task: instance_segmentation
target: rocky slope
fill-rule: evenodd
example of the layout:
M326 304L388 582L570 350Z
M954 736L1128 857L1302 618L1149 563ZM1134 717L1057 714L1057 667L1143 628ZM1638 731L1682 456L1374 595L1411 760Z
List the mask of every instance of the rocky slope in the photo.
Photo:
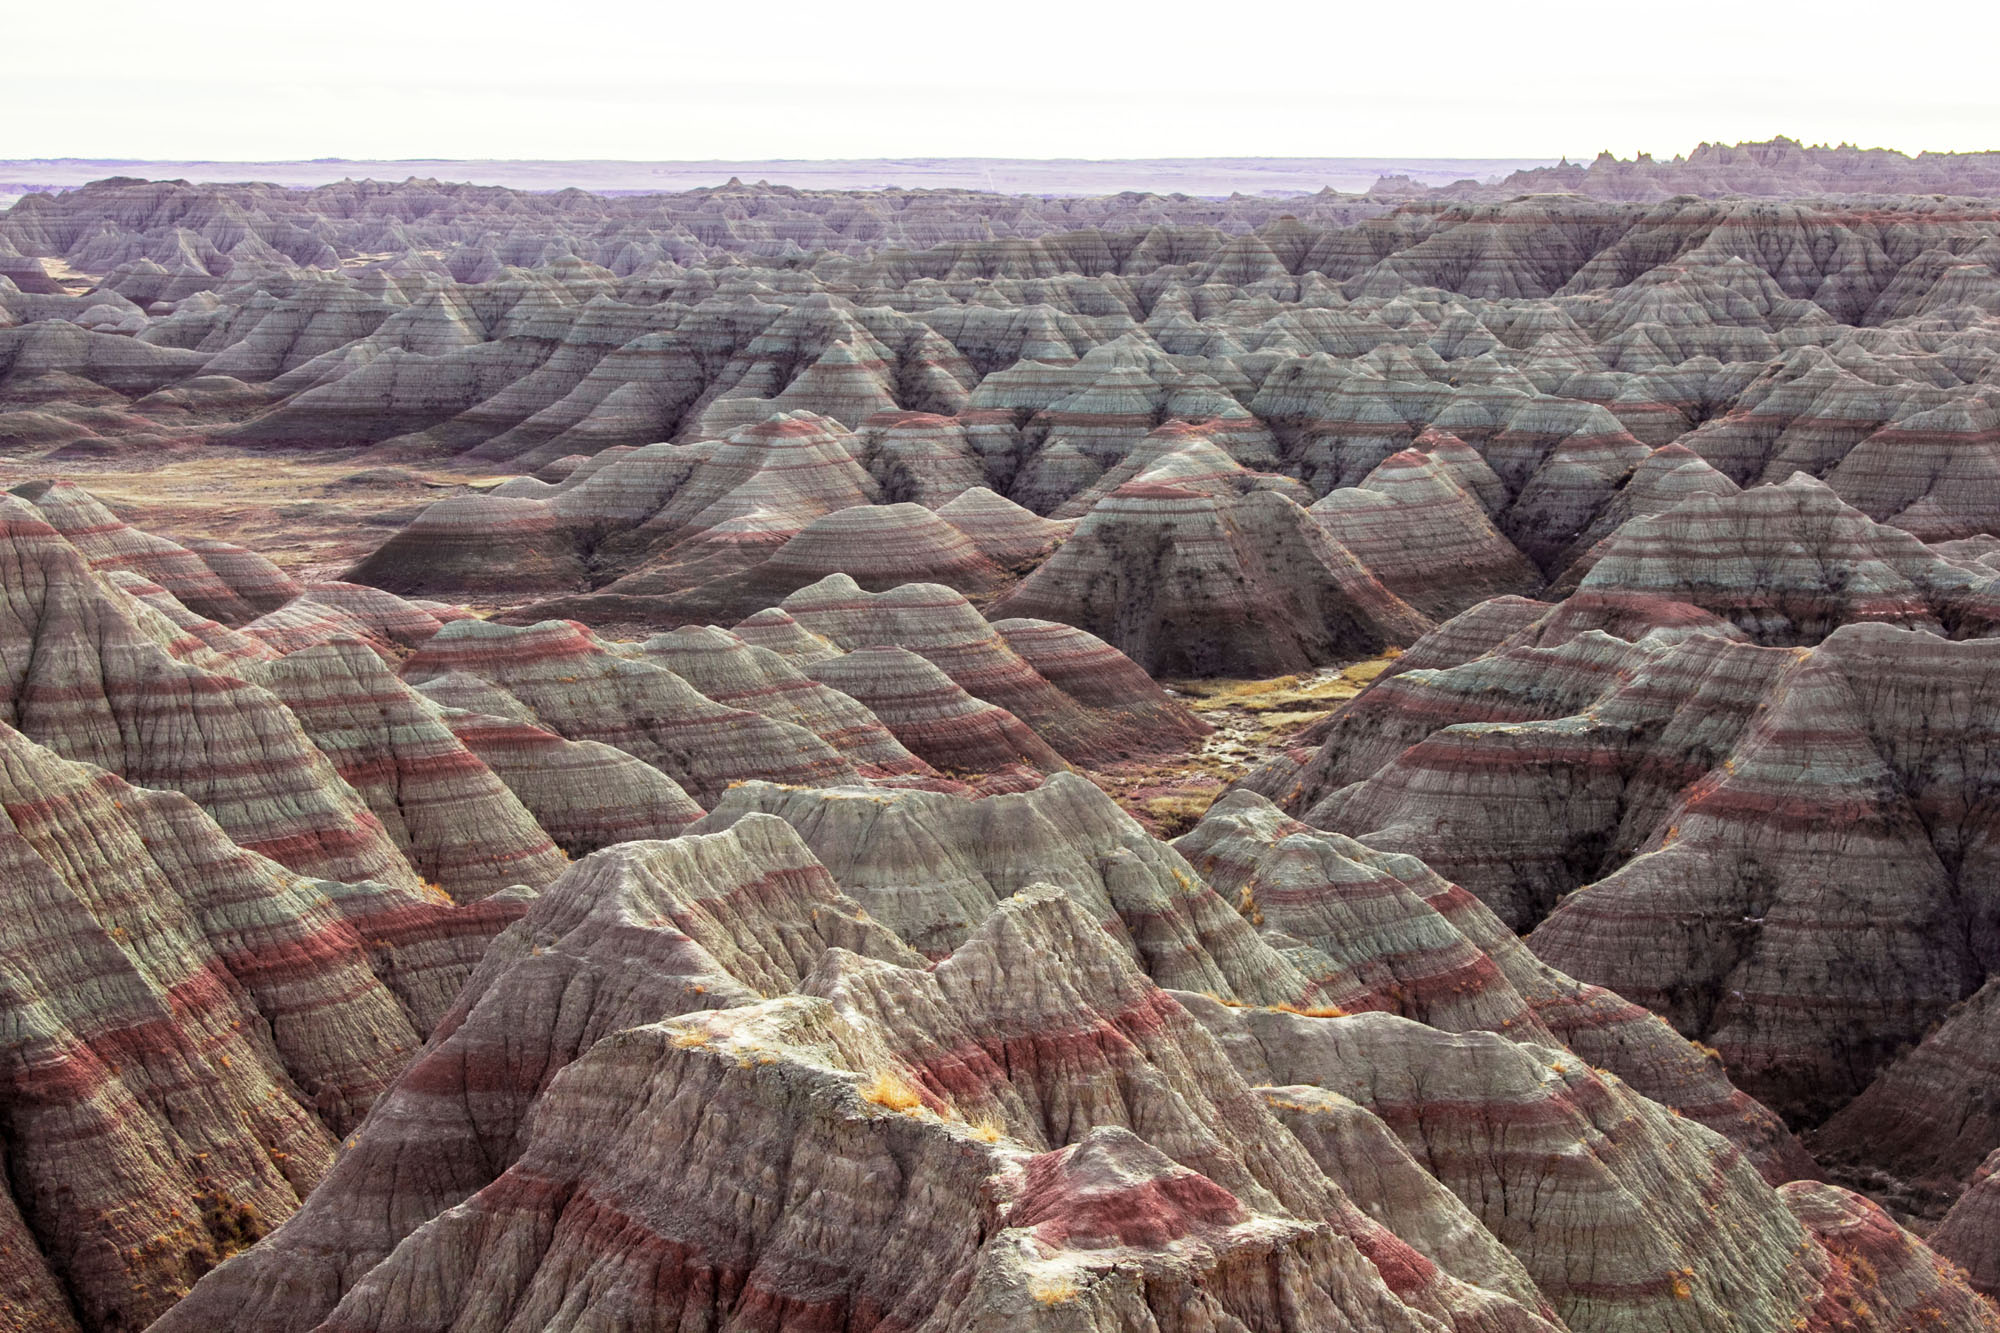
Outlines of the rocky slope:
M9 1168L7 1318L38 1328L136 1329L162 1313L203 1273L283 1220L335 1163L335 1149L439 1025L490 940L580 855L637 838L674 838L703 814L676 777L711 801L746 777L1021 784L1011 757L980 754L946 727L962 782L932 771L858 698L814 681L778 653L711 626L642 644L605 644L575 624L512 629L354 585L312 584L264 611L283 588L247 551L184 546L119 522L82 488L30 485L0 503L0 660L9 664L0 729L0 810L5 810L7 1023L0 1105ZM1064 627L1023 624L1018 633L1063 686L1042 675L993 628L972 637L929 615L918 643L988 695L1013 700L1058 742L1092 758L1183 745L1202 726L1107 645ZM896 631L895 598L873 614L852 583L799 613L834 639L785 618L821 662L898 652L972 698L908 648L841 650ZM1029 724L981 700L1054 770L1068 767ZM236 625L193 611L168 582Z
M64 759L10 727L0 727L0 857L4 857L7 1044L0 1093L9 1169L10 1319L40 1307L50 1328L138 1329L168 1308L199 1276L287 1216L333 1163L337 1145L423 1043L494 932L523 911L524 898L506 893L465 908L407 886L308 879L237 845L186 795L131 786L103 768Z
M5 1036L0 1038L0 1325L65 1329L890 1328L1584 1330L1993 1329L1999 1128L1991 1103L2000 913L1991 889L2000 544L2000 221L1979 156L1902 158L1776 143L1524 176L1515 187L1302 198L1042 200L740 188L621 200L413 183L301 191L112 181L0 213L0 683Z
M214 1273L159 1326L170 1331L226 1316L245 1328L463 1327L469 1319L572 1324L642 1310L642 1326L832 1324L980 1328L1051 1322L1066 1328L1204 1316L1258 1328L1715 1328L1844 1318L1886 1330L1928 1307L1944 1327L1993 1328L1997 1317L1872 1204L1826 1185L1768 1186L1738 1145L1577 1060L1523 1002L1519 1033L1442 1029L1383 1012L1346 1015L1258 927L1086 784L1056 777L1034 794L986 798L740 787L694 836L607 850L572 868L490 952L441 1036L385 1098L324 1186L274 1237ZM1524 960L1516 968L1558 1011L1592 994ZM1680 1039L1641 1021L1621 1045L1672 1066ZM1380 890L1320 881L1322 910L1367 909ZM1728 1086L1691 1050L1679 1063L1715 1089Z

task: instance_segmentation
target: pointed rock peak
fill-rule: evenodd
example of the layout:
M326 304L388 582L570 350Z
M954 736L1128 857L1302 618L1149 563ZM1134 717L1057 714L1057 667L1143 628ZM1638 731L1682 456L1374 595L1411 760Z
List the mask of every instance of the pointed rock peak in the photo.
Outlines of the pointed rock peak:
M30 481L10 488L10 493L32 503L46 515L64 515L71 523L79 525L123 525L103 503L83 487L63 479L44 478Z
M784 609L772 606L747 618L735 626L735 634L746 643L770 649L797 667L839 656L841 651L834 643L800 624Z
M1446 461L1434 455L1411 448L1392 454L1376 466L1361 483L1359 489L1383 495L1401 504L1426 504L1447 503L1468 498ZM1344 493L1339 490L1329 492L1328 500Z
M838 423L816 413L808 411L779 412L763 420L740 427L728 437L728 443L766 445L774 443L835 437L847 433Z
M669 654L709 655L723 657L735 655L750 647L745 640L729 630L713 625L688 625L654 636L643 643L642 652L650 656Z
M1933 434L1951 436L1987 436L2000 434L2000 406L1977 398L1961 397L1917 413L1896 423L1890 429L1897 434Z
M788 596L781 605L781 613L823 609L833 606L856 604L865 605L872 602L874 595L866 592L848 575L835 572Z
M1046 523L1052 527L1059 526L983 486L968 488L936 511L949 522L968 517L990 518L1001 517L1036 523Z
M1808 509L1825 511L1846 510L1853 512L1824 481L1804 471L1795 471L1779 485L1780 489L1796 496L1804 502Z
M424 680L413 688L442 707L462 710L466 712L531 724L536 722L532 711L506 690L469 672L451 671Z
M1724 497L1736 495L1741 489L1735 482L1692 451L1677 445L1669 445L1657 450L1637 466L1625 489L1637 496L1647 496L1670 492L1677 496L1701 493Z
M1059 1031L1074 1027L1082 1018L1149 1006L1176 1006L1139 971L1133 960L1071 896L1053 885L1036 884L1003 901L935 971L941 985L968 1005L989 1012L998 1026L1024 1031Z
M829 367L842 367L855 366L879 368L881 364L880 359L866 355L846 340L837 340L828 346L818 359L816 364Z
M1162 1247L1204 1231L1235 1226L1251 1216L1236 1196L1206 1176L1180 1165L1126 1128L1107 1126L1094 1129L1076 1144L1029 1159L1003 1217L1007 1226L1027 1229L1044 1245L1084 1250L1130 1247Z
M310 645L282 655L261 670L267 679L282 675L305 678L342 674L357 683L385 680L391 676L378 653L359 639L349 636L339 636L318 644Z

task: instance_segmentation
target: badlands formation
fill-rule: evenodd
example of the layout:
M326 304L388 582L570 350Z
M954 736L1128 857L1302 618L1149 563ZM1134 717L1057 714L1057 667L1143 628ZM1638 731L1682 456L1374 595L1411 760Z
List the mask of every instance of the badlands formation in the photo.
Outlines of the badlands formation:
M2000 1331L2000 326L2000 166L1991 154L1902 156L1774 141L1435 187L1391 179L1362 194L1041 196L749 186L614 196L405 181L296 188L119 179L21 198L0 222L0 1329L61 1333L556 1330L1580 1333Z

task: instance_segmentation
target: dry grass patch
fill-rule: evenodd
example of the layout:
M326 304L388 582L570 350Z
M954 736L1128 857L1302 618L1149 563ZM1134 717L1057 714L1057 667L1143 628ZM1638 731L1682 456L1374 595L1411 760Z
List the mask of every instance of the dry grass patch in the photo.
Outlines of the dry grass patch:
M1280 1011L1297 1015L1319 1018L1335 1018L1347 1016L1345 1010L1338 1006L1329 1004L1302 1006L1286 1002L1272 1006Z
M1039 1305L1050 1306L1065 1304L1078 1298L1081 1293L1080 1287L1073 1278L1065 1276L1058 1278L1036 1278L1030 1282L1029 1293Z
M1203 742L1166 762L1137 762L1115 765L1085 774L1157 837L1170 840L1190 830L1229 786L1266 761L1297 743L1297 738L1387 670L1398 654L1394 651L1343 667L1260 680L1206 679L1161 682L1214 729Z
M923 1107L923 1098L920 1088L896 1071L886 1069L879 1072L859 1092L864 1101L906 1114Z
M1215 791L1174 793L1146 798L1135 802L1133 813L1138 814L1158 838L1169 840L1180 836L1194 827L1214 802L1219 793Z
M1328 711L1356 695L1390 666L1398 654L1390 653L1345 667L1259 680L1219 679L1172 681L1169 687L1188 698L1190 708L1199 713L1233 710L1254 714L1289 713L1310 716Z

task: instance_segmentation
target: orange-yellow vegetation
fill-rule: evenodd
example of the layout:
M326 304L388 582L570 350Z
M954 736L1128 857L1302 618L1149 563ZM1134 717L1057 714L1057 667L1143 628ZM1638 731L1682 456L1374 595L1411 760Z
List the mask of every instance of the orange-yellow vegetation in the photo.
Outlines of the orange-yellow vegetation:
M909 1080L896 1071L885 1069L876 1074L872 1080L862 1088L860 1094L865 1101L907 1114L923 1105L922 1092Z
M1031 1281L1029 1291L1034 1300L1044 1306L1060 1305L1075 1300L1080 1294L1080 1288L1073 1278L1065 1276L1060 1278L1038 1278Z

